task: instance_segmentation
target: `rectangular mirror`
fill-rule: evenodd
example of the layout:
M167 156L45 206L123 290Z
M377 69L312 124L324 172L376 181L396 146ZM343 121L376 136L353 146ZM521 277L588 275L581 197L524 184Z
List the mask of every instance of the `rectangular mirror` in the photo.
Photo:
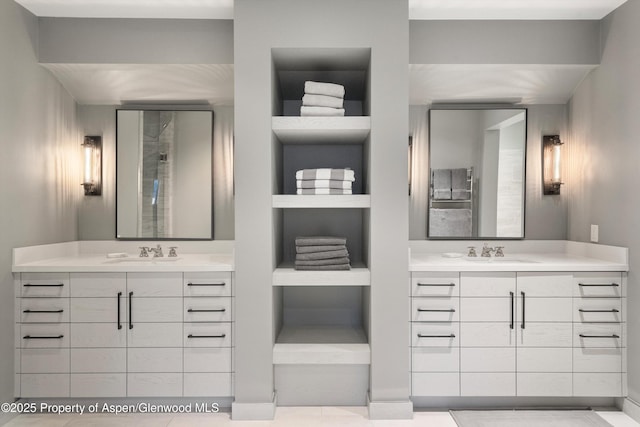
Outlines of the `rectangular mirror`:
M488 109L457 109L432 109L429 113L429 155L430 173L428 207L428 239L524 239L525 193L525 171L527 110L522 108Z
M213 111L135 110L116 111L116 146L117 150L116 177L116 238L121 239L213 239Z

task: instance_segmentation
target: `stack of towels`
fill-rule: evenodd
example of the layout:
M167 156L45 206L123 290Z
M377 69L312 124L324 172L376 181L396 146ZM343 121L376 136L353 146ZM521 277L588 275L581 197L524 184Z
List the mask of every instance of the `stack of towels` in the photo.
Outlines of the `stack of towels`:
M295 239L296 249L295 270L350 270L350 264L349 255L346 246L346 238L340 237L321 236L319 237L298 237Z
M297 195L339 195L352 194L352 184L355 180L354 170L348 169L341 169L322 168L318 169L303 169L296 172Z
M305 92L302 99L301 116L344 116L345 112L343 104L345 91L344 86L337 84L309 81L305 81Z

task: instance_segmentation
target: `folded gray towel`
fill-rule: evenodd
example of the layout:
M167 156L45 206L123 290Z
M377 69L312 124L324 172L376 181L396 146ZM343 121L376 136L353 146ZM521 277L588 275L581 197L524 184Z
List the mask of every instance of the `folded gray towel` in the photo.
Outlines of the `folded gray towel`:
M296 254L296 261L309 260L316 260L332 258L344 257L348 257L348 252L345 248L341 250L337 250L327 251L321 252Z
M353 170L345 168L344 169L322 168L316 169L308 169L298 170L296 173L296 180L328 180L351 181L355 181L355 174Z
M468 176L468 172L466 168L460 168L456 169L451 169L451 198L455 200L468 200L470 195L469 192L469 184L467 180Z
M337 250L346 249L345 245L316 245L312 246L296 246L296 253L309 253L329 251Z
M434 199L444 200L445 199L451 199L451 180L452 178L451 169L434 169L432 172L432 179L433 195Z
M349 257L342 257L338 258L331 258L320 260L303 260L295 261L295 266L302 265L311 266L330 265L349 264L350 260Z
M314 266L300 265L296 265L295 268L297 270L306 270L310 271L325 270L350 270L350 264L346 263L348 264L328 265L320 265Z
M302 237L296 237L295 242L296 246L310 246L333 245L346 245L346 238L342 237L328 236L308 236Z

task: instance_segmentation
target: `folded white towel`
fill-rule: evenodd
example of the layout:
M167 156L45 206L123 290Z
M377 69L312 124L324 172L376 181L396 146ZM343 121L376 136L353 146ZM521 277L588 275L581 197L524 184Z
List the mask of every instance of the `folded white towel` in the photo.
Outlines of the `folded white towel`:
M297 189L297 195L351 195L353 190L349 189L343 189L321 188L315 189Z
M305 94L314 94L331 96L340 98L344 98L345 91L344 86L338 84L310 81L305 82L304 90Z
M352 181L344 180L337 180L321 179L319 180L297 180L296 183L298 189L307 189L322 188L345 189L352 189Z
M302 106L300 115L303 116L345 116L345 110L341 108L336 108L313 106Z
M320 168L316 169L308 169L298 170L296 173L296 180L332 180L355 181L355 172L351 169L345 169Z
M327 107L339 109L343 109L343 99L338 97L324 95L310 94L305 94L302 99L303 106L314 106Z

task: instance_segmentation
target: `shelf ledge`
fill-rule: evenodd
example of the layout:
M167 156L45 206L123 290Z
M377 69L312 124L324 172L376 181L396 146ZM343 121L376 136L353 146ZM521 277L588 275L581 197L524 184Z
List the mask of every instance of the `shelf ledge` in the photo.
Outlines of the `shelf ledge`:
M317 364L332 365L370 364L370 349L369 344L343 344L281 344L279 343L274 345L273 354L273 364L280 364L313 365Z
M357 266L352 266L351 270L338 270L334 271L328 270L311 271L307 270L295 270L289 263L276 268L273 273L272 282L273 286L370 286L370 272L368 268Z
M273 195L272 204L273 208L370 208L371 204L371 199L369 194L359 194L357 195Z
M274 133L282 143L299 144L319 143L346 144L354 144L361 143L366 139L370 132L371 128L370 116L323 117L277 116L272 117L272 129Z

